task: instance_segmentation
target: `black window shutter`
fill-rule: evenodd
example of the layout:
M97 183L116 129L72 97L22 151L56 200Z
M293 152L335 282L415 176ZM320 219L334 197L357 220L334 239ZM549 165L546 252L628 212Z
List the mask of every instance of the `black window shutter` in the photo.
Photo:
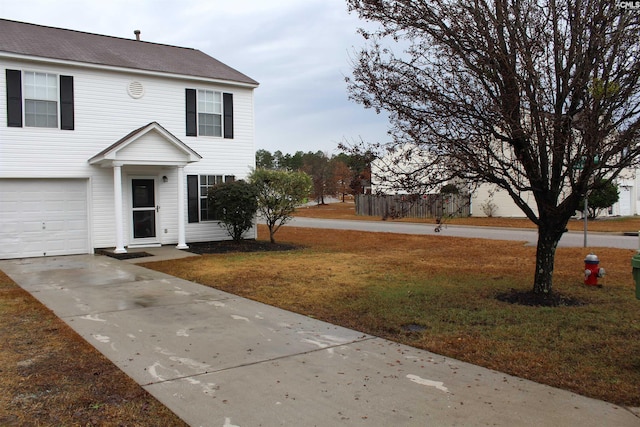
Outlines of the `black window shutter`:
M228 138L230 139L234 138L233 112L233 94L229 93L223 93L223 101L224 123L224 138Z
M187 186L188 208L188 223L195 223L199 222L199 192L198 175L187 175Z
M60 75L60 112L61 122L60 120L61 129L66 130L74 130L74 95L73 76L66 76Z
M7 107L7 127L22 127L22 104L21 81L21 70L14 70L6 69L6 85Z
M196 107L196 89L186 89L186 136L197 136L197 125L196 116L197 112Z

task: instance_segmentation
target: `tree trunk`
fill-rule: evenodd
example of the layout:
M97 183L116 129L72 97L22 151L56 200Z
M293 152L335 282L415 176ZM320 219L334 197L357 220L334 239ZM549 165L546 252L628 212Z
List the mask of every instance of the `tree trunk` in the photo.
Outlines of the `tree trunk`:
M268 218L266 222L269 230L270 243L275 243L275 239L274 236L276 232L278 227L276 227L276 220L274 219Z
M536 257L536 266L533 291L537 294L550 294L552 290L553 272L554 268L555 256L557 245L565 230L566 225L550 224L541 221L538 227L538 237Z

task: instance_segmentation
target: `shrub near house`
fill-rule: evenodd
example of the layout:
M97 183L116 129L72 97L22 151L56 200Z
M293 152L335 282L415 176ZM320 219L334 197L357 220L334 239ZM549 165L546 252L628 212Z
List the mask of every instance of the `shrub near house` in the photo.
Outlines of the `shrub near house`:
M220 221L220 226L225 228L234 241L238 242L242 240L245 233L253 227L254 220L257 209L257 191L256 187L242 180L217 185L210 190L208 194L209 205L213 212L214 218Z

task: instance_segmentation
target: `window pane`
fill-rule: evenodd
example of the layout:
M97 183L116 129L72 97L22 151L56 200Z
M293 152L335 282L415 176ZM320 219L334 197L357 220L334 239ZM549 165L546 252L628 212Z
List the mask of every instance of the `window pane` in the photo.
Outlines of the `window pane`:
M58 94L57 87L55 86L48 86L47 98L46 99L50 100L54 100L54 101L58 99Z
M213 115L213 124L212 126L213 130L212 132L213 136L218 136L218 137L222 136L222 116L220 115Z
M58 94L57 90L58 88L57 78L58 79L57 75L52 74L29 72L24 72L24 86L25 98L42 100L57 101Z
M48 91L46 86L35 85L35 94L34 98L38 99L42 99L44 100L48 99L47 97Z
M24 75L24 81L25 85L28 85L33 86L35 83L35 73L33 72L26 72L25 70Z
M213 103L213 107L212 112L217 114L221 114L222 112L222 94L219 92L214 92Z
M25 98L35 98L35 73L31 72L24 72L24 94Z
M198 114L199 122L199 134L205 136L214 136L213 123L213 116L209 114L203 114Z
M145 207L150 208L155 206L155 193L153 180L141 179L132 180L132 204L134 208L143 208Z
M34 72L35 80L34 84L37 86L42 87L46 86L47 82L47 78L46 74L42 73L35 73Z
M57 102L45 101L25 100L25 126L32 127L47 127L54 128L58 127L57 108Z
M156 234L155 229L156 229L155 222L155 213L152 211L133 211L134 233L134 238L142 238L155 237Z
M53 74L46 74L47 80L47 86L52 87L57 87L57 82L58 80L57 75Z
M198 113L213 113L213 92L202 90L198 90Z
M47 123L46 117L45 117L41 115L34 115L32 122L33 121L35 127L46 127L46 123Z

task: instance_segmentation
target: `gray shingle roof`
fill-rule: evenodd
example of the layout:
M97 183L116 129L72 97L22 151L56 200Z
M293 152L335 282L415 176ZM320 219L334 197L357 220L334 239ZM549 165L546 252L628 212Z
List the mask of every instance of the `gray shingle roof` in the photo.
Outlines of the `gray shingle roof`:
M94 64L192 76L218 80L225 80L253 85L259 84L249 77L196 49L179 47L101 35L8 20L0 19L0 51L17 54Z

